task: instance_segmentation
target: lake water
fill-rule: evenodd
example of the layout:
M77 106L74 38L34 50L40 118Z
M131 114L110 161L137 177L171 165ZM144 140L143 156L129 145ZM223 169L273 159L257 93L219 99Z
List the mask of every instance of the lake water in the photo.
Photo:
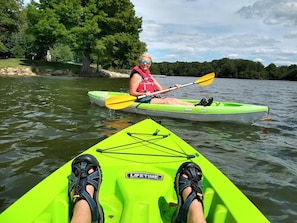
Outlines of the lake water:
M128 79L101 79L54 77L0 77L0 96L1 100L0 117L0 213L27 191L51 173L72 158L104 138L130 125L147 117L101 108L91 104L86 93L91 90L128 91ZM216 78L211 85L204 87L194 85L170 92L171 96L197 99L213 96L215 100L268 105L270 109L269 116L273 121L266 121L260 120L252 125L224 123L205 123L165 118L157 118L166 127L178 135L198 150L212 162L246 194L271 222L297 222L297 198L296 194L297 176L297 111L297 82L281 81L224 79ZM169 86L176 83L183 84L194 82L197 78L192 77L156 77L163 86Z

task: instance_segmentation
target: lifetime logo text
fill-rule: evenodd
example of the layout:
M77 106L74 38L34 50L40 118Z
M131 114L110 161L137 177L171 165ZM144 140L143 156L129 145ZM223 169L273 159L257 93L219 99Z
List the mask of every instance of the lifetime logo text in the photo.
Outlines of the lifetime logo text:
M139 179L156 180L163 180L163 176L159 174L146 173L140 172L127 172L126 174L126 178L133 179Z

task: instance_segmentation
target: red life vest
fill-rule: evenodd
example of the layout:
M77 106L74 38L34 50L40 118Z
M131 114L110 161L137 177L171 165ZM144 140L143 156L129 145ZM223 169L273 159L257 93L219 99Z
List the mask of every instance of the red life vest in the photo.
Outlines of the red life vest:
M140 75L142 79L138 86L137 91L140 92L153 92L157 91L156 87L155 86L151 75L149 70L146 72L145 72L138 66L134 66L132 70L130 76L131 78L133 74L136 73L140 74Z

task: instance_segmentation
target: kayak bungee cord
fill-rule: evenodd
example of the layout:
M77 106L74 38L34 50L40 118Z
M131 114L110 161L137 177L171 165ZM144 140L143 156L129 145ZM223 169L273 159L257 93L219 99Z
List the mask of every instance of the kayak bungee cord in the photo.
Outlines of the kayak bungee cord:
M167 157L178 158L184 158L189 159L197 157L193 154L187 154L170 148L159 144L154 142L154 141L158 141L162 139L166 138L171 135L170 134L162 135L158 134L159 130L156 130L153 134L143 133L135 133L127 132L127 135L139 141L127 144L120 145L103 149L96 149L97 152L103 153L114 154L130 155L149 156ZM144 144L157 146L157 147L165 149L166 149L166 151L174 152L170 154L161 154L145 153L125 152L120 152L120 150L128 149L126 148L132 146L134 146L138 144ZM144 139L137 136L149 136L154 137L149 139ZM158 149L156 148L150 148L156 150ZM174 153L178 154L180 155L174 155Z

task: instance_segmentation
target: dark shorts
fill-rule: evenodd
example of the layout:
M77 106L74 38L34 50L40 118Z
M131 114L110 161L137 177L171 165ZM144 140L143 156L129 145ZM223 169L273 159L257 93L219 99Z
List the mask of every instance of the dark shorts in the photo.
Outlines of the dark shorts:
M162 98L158 95L156 95L152 97L146 97L139 99L138 99L134 102L147 103L151 103L151 100L154 98Z
M150 103L152 99L152 97L143 97L145 98L138 99L134 102L146 103Z

